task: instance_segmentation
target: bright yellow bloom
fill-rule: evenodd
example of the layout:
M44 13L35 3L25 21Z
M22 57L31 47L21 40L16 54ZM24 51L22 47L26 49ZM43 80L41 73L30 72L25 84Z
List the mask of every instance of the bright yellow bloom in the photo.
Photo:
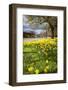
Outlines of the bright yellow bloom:
M45 68L44 71L46 73L49 71Z
M34 68L33 67L29 67L28 70L30 72L32 72Z
M49 66L46 66L44 70L45 73L47 73L49 69Z
M48 63L48 60L46 60L46 63Z
M49 68L49 66L46 66L47 71Z
M24 42L24 45L29 45L27 46L35 44L33 45L35 45L39 44L41 47L45 45L46 44L50 45L53 44L51 45L55 44L57 39L55 38L56 39L46 38L48 39L42 38L42 39L30 41Z
M35 72L35 74L39 74L39 69L36 69Z

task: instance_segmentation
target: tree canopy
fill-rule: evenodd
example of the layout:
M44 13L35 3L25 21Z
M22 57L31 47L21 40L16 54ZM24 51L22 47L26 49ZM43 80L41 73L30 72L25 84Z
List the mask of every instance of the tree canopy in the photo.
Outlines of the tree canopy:
M30 15L25 15L26 19L26 23L27 23L33 28L37 28L37 27L49 30L51 30L51 36L52 38L57 37L57 17L55 16L44 16ZM48 32L48 31L47 30L47 32Z

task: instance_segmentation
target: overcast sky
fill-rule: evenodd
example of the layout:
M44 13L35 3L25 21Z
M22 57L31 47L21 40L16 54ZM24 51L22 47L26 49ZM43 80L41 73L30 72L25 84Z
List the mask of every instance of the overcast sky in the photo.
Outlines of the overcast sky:
M37 26L32 26L27 22L28 20L27 16L25 14L23 17L23 26L24 32L32 32L32 31L36 34L40 34L40 33L44 31L42 30L47 30L45 28L47 24L48 26L48 23L44 23Z

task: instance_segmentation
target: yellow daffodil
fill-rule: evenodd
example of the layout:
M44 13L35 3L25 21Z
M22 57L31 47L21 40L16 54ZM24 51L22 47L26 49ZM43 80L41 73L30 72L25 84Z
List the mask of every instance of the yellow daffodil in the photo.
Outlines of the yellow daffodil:
M39 74L39 69L36 69L35 72L35 74Z
M46 73L49 71L45 68L44 71Z
M46 66L47 71L49 68L49 66Z
M46 60L46 63L48 63L48 60Z
M29 67L28 70L30 72L32 72L34 68L33 67Z

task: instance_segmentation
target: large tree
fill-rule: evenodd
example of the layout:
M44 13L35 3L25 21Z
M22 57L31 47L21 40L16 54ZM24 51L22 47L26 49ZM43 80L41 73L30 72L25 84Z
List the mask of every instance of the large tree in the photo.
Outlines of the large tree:
M38 27L39 26L40 27L42 25L44 29L49 28L51 31L51 37L53 38L57 36L57 17L55 16L41 16L29 15L24 16L27 18L27 23L29 23L30 24L32 28Z

